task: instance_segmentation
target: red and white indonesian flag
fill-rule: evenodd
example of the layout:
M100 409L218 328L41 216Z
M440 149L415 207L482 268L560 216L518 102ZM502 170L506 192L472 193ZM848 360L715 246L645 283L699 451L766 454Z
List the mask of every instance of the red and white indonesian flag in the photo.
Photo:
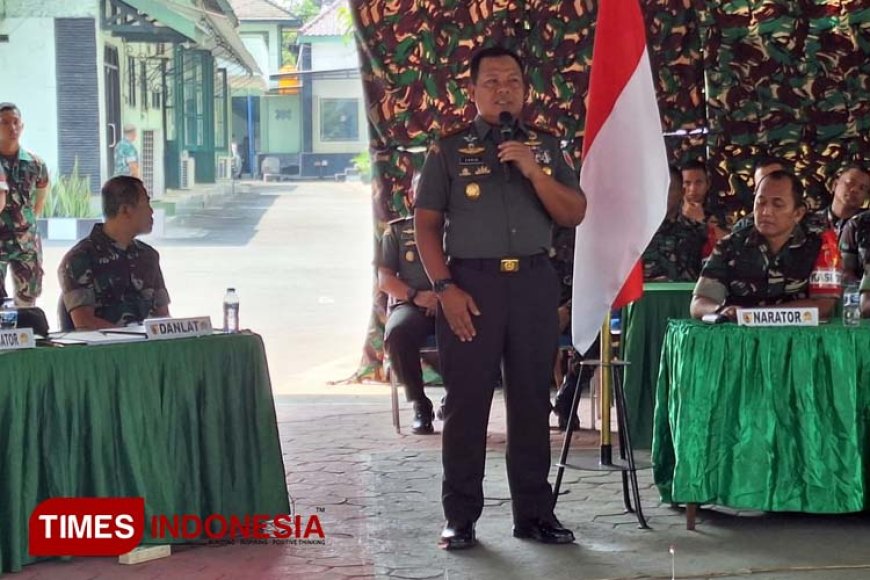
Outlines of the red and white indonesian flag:
M640 297L642 293L642 272L637 262L665 216L669 175L666 153L646 42L643 17L637 0L605 0L599 2L590 78L583 156L580 184L588 199L588 208L584 222L577 228L573 279L572 324L573 343L579 352L585 352L593 342L612 306L618 307ZM614 302L619 293L622 304Z

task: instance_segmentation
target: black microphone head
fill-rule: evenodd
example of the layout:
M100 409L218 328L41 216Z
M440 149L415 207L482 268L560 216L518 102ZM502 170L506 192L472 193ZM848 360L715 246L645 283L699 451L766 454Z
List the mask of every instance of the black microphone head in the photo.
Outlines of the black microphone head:
M499 115L499 122L502 128L509 127L513 126L514 119L513 115L507 111L502 111Z

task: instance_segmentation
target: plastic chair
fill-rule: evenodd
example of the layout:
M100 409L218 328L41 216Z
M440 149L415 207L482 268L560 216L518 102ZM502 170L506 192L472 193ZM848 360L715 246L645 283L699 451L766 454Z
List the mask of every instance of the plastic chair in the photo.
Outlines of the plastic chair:
M62 332L75 331L75 326L69 313L65 306L62 295L58 302L57 313L59 325Z

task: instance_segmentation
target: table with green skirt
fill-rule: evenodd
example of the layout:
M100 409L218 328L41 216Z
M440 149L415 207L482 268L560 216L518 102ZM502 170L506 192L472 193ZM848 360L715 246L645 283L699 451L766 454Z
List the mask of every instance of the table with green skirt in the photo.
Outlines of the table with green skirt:
M655 388L658 377L661 348L669 320L674 318L683 319L688 317L694 283L649 282L644 285L644 297L623 309L622 334L622 357L631 363L624 371L624 386L628 418L633 447L639 449L649 449L652 443L653 421L655 398Z
M742 509L820 513L848 513L865 509L865 485L869 453L866 427L870 418L870 329L866 322L858 327L845 327L838 321L816 327L741 327L734 324L708 325L687 319L670 322L664 345L657 394L653 448L654 479L664 502L693 504L708 503Z
M33 560L28 554L28 517L35 506L48 497L99 496L145 497L146 522L154 515L197 514L204 520L209 514L289 514L289 504L272 393L262 339L257 335L244 333L186 339L12 351L0 355L0 572L16 571ZM167 543L169 539L151 540L147 526L143 543Z

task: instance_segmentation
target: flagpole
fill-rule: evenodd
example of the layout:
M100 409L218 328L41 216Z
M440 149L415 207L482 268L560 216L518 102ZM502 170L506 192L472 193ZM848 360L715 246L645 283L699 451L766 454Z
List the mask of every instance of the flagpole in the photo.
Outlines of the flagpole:
M600 355L601 363L599 376L601 416L600 449L600 465L612 465L612 441L610 427L611 421L610 417L611 401L611 377L612 369L610 365L612 354L610 319L610 312L608 311L601 329L600 342Z

